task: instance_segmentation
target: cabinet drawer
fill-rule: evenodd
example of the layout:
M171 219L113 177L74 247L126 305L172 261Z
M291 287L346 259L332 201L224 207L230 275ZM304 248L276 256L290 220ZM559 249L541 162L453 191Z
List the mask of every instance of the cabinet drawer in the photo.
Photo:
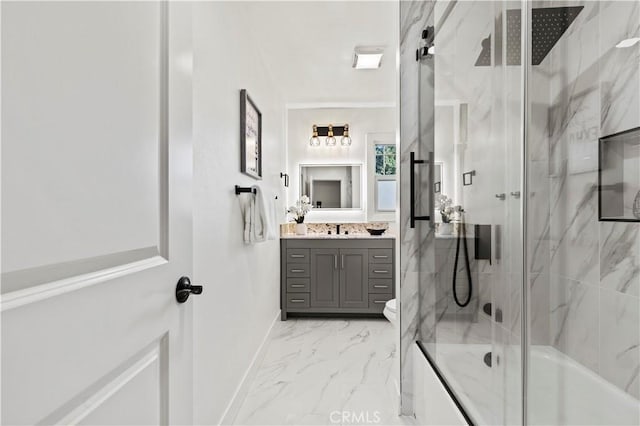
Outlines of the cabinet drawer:
M310 251L309 249L287 249L287 263L309 263L310 259L309 255Z
M369 279L369 293L393 293L393 284L392 279Z
M369 309L378 312L383 312L384 308L387 301L393 298L390 292L385 294L369 294Z
M392 263L393 260L392 255L392 249L369 249L369 263L378 263L383 264L388 263Z
M369 279L386 278L392 278L392 264L369 264Z
M310 291L310 278L287 278L287 287L286 291L289 293L305 293Z
M309 264L301 263L287 263L286 265L287 273L287 277L309 277L310 268Z
M295 293L293 294L287 294L286 298L287 302L287 309L306 308L310 308L309 297L309 293Z

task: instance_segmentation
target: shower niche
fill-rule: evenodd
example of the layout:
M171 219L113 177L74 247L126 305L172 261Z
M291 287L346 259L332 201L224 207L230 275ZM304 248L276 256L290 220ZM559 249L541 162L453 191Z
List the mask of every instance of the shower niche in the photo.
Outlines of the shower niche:
M599 139L599 185L598 189L599 217L601 221L640 222L640 127L603 137Z

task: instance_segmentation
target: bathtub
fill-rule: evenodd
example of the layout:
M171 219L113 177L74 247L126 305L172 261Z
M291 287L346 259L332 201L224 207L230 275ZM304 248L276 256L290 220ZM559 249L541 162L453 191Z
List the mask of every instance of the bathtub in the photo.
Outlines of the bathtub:
M607 381L598 375L552 347L533 345L529 360L528 423L538 425L640 425L640 401ZM493 346L492 368L483 362L484 354L492 350L492 346L487 344L437 344L436 354L430 354L462 405L476 424L521 424L520 348L516 346L510 347Z

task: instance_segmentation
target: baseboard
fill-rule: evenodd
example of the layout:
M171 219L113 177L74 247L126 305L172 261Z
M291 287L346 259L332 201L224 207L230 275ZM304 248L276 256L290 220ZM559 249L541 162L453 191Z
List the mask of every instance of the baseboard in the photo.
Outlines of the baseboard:
M259 347L235 392L230 402L224 412L218 424L223 425L232 425L234 422L240 408L248 392L249 388L266 353L267 344L273 331L274 326L280 317L280 309L279 309Z

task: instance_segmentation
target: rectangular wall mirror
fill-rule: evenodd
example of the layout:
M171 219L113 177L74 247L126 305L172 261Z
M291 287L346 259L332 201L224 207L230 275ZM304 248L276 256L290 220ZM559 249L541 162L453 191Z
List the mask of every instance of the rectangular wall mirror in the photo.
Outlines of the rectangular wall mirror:
M362 169L361 165L355 164L339 165L333 164L319 164L315 165L305 164L300 166L300 196L307 195L311 200L312 205L316 209L362 209Z

